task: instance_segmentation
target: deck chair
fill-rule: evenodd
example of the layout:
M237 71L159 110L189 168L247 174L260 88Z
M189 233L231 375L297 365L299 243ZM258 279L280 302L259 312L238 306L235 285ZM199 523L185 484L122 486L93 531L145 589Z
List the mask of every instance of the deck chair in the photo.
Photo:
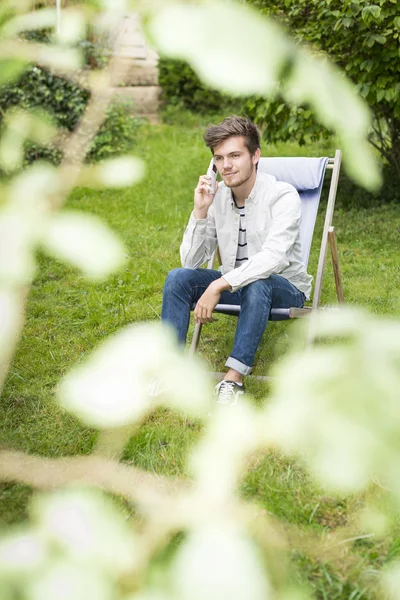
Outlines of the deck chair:
M336 150L334 158L260 158L258 170L275 176L278 181L283 181L294 186L300 195L302 215L300 233L303 261L307 267L326 169L332 170L332 174L326 211L314 289L312 307L296 308L279 308L271 310L270 321L277 321L305 317L320 307L321 292L328 245L330 245L338 303L344 302L335 230L332 225L341 161L341 150ZM239 316L240 306L232 305L217 304L213 312ZM198 346L201 334L202 324L198 323L195 327L190 352L194 353ZM208 261L207 268L214 269L217 249Z

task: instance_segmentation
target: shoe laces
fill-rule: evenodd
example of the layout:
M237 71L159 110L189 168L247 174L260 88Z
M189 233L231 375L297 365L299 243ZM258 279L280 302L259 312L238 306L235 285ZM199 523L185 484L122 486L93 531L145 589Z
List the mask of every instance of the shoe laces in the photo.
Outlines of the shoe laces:
M236 385L234 382L228 381L223 380L220 384L218 390L218 394L217 403L226 405L229 404L235 404L237 400L237 396L235 392Z

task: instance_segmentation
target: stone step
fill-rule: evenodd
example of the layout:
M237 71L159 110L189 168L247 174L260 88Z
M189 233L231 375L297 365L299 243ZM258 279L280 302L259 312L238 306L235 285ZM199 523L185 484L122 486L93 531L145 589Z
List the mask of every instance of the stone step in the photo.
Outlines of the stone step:
M158 112L160 105L160 98L161 88L158 86L130 86L126 87L121 87L113 88L113 93L115 96L124 100L130 100L134 105L133 110L136 114L145 115L150 115L155 114Z
M148 60L144 61L134 61L131 59L122 59L120 58L118 62L121 72L122 80L125 86L158 86L158 69L157 62L153 62Z

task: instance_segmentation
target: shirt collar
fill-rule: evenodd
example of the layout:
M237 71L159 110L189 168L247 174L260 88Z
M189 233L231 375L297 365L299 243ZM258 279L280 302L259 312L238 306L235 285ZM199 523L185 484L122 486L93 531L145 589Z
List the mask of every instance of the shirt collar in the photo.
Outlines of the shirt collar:
M260 180L259 171L257 168L256 179L256 180L247 200L257 204L258 201L258 192L260 185Z
M258 202L257 191L258 193L259 183L259 172L257 169L256 179L255 183L248 197L245 201L245 203L251 202L256 203ZM234 201L232 191L230 188L226 188L228 191L230 201L231 205L232 208L236 208L236 205Z

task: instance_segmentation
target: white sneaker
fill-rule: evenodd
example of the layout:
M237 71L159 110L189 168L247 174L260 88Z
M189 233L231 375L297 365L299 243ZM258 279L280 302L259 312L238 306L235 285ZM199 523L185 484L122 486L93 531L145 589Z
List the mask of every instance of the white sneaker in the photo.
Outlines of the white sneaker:
M217 398L216 401L219 404L232 406L237 404L241 395L244 395L244 385L231 381L227 380L223 380L217 384L214 389L214 393Z

